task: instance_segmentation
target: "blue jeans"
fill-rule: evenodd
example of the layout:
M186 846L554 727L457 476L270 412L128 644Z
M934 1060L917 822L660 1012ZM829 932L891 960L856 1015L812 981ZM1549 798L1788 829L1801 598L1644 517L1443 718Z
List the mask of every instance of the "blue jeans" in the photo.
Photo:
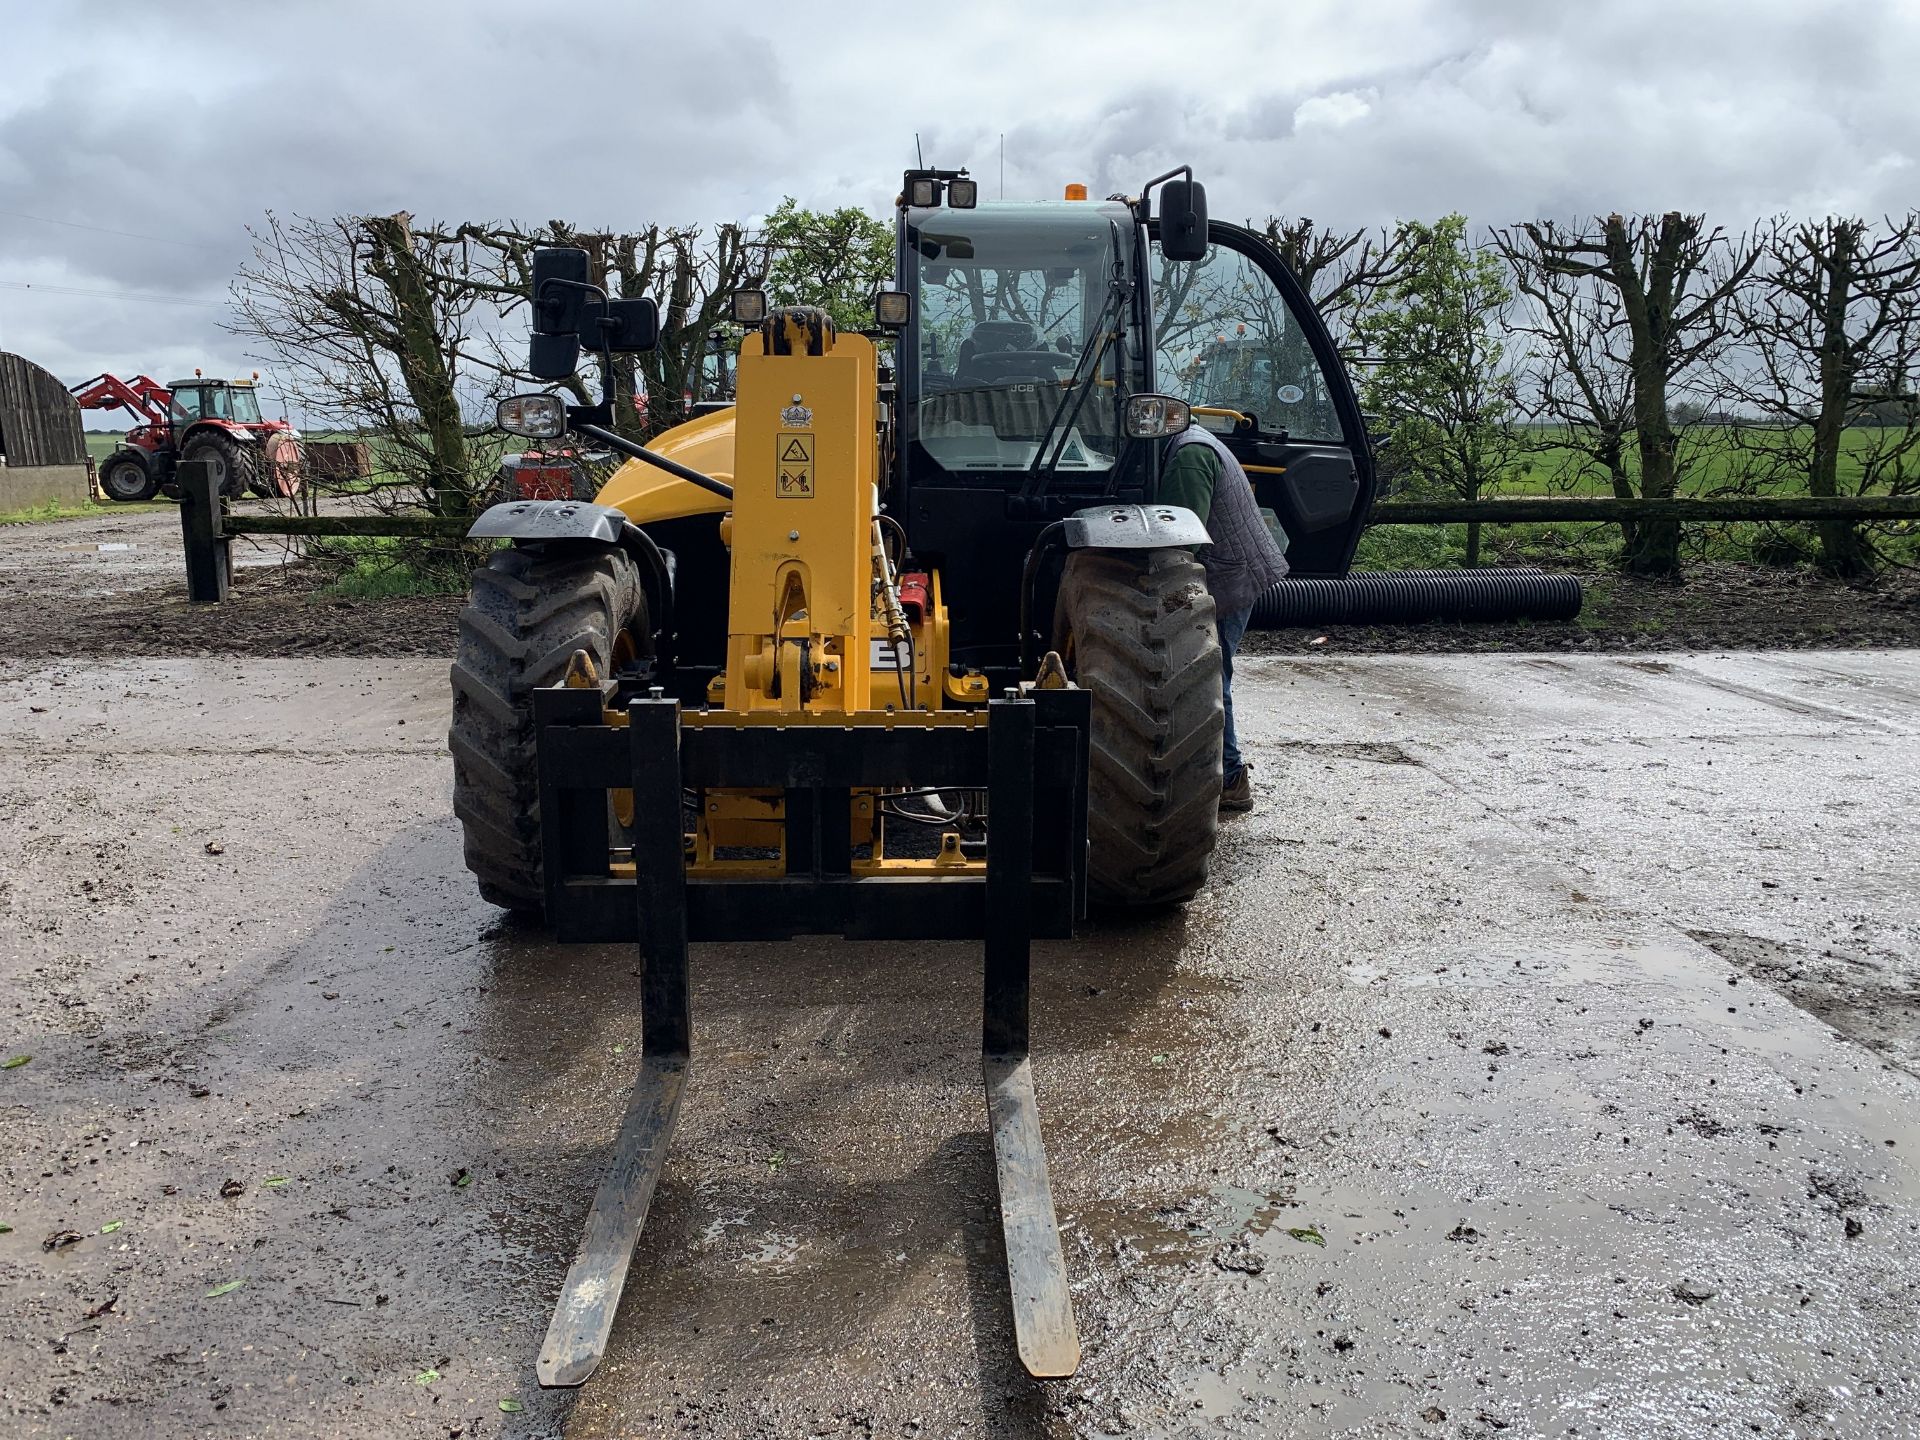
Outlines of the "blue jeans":
M1224 715L1223 756L1223 784L1233 784L1245 766L1238 747L1235 727L1232 692L1233 659L1248 627L1253 607L1250 605L1236 612L1216 616L1220 644Z

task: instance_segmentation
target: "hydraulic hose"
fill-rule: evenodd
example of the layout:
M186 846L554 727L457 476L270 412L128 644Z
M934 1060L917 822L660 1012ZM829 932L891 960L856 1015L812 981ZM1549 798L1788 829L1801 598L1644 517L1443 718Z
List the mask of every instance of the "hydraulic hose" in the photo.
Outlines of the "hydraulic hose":
M1043 528L1029 551L1023 566L1019 602L1020 648L1020 679L1033 678L1035 667L1032 627L1032 604L1040 567L1048 553L1060 545L1065 532L1065 522L1056 520Z
M1286 578L1276 583L1256 600L1249 625L1262 629L1333 625L1410 624L1433 622L1483 622L1525 619L1546 622L1567 622L1579 614L1584 596L1578 578L1527 567L1477 570L1422 570L1357 573L1338 578Z
M622 545L643 559L654 581L648 588L651 613L648 620L668 647L672 646L676 621L673 576L659 545L645 532L628 520L622 527Z
M731 501L734 492L730 485L654 452L604 427L584 423L577 427L579 433L598 441L619 453L655 466L679 478Z

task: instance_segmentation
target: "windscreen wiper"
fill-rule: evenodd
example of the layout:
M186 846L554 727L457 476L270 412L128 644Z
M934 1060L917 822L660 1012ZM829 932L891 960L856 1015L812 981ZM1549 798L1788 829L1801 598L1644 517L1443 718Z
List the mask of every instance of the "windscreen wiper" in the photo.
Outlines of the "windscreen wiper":
M1086 399L1094 387L1090 383L1109 346L1121 337L1117 327L1133 289L1125 272L1118 226L1109 220L1113 254L1108 295L1090 327L1086 341L1040 441L1019 494L1023 500L1043 495L1059 464Z

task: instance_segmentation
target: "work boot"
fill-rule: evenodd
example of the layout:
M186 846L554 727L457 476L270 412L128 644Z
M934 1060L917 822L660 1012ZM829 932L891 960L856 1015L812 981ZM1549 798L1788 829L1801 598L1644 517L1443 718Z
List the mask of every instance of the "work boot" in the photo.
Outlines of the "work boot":
M1221 813L1237 813L1250 811L1255 807L1250 778L1250 767L1243 765L1223 786L1218 808Z

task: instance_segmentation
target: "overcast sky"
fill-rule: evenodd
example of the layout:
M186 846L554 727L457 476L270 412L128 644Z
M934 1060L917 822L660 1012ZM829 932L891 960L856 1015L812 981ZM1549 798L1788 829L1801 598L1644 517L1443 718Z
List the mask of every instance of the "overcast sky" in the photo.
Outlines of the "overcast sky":
M1309 0L1203 7L1166 0L981 0L929 9L842 1L555 5L493 0L155 5L148 0L0 0L0 342L75 382L100 371L245 373L247 347L221 330L227 285L264 211L324 216L404 210L435 220L561 218L592 227L752 217L790 193L813 205L856 203L883 213L919 135L931 163L971 166L994 198L1004 132L1007 198L1051 198L1076 179L1101 196L1184 161L1194 164L1221 219L1288 213L1349 225L1459 210L1481 223L1643 208L1698 208L1731 222L1770 213L1905 210L1920 202L1920 0Z

